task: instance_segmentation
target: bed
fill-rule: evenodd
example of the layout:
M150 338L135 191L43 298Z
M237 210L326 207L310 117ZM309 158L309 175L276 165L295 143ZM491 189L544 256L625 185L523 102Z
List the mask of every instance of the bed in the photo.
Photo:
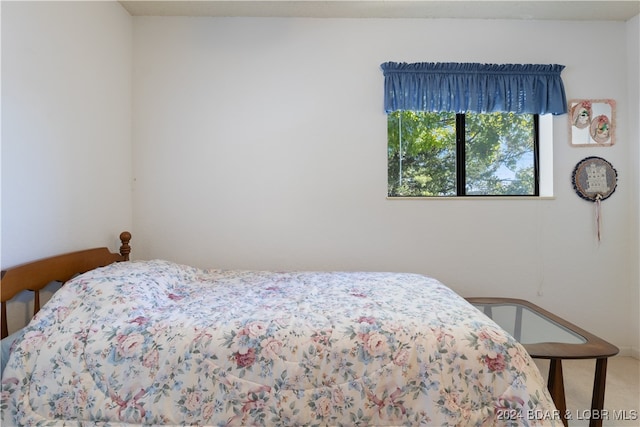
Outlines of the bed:
M14 340L2 379L2 425L101 425L106 426L179 425L269 425L419 426L562 425L539 371L520 344L465 300L437 280L420 274L372 272L255 271L203 269L162 260L129 261L128 232L120 254L104 254L88 261L85 250L5 270L1 285L3 304L21 289L38 289L46 279L66 281ZM35 277L36 286L25 283Z

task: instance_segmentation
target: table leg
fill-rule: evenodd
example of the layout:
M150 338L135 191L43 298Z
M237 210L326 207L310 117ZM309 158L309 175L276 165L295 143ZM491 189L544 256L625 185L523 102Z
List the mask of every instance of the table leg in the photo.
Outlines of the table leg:
M607 358L599 358L596 360L596 364L591 410L591 415L589 427L602 427L602 420L604 404L604 399L606 379Z
M550 359L550 363L548 379L548 389L556 407L560 413L564 426L568 426L568 422L566 418L566 402L564 389L562 365L561 359Z

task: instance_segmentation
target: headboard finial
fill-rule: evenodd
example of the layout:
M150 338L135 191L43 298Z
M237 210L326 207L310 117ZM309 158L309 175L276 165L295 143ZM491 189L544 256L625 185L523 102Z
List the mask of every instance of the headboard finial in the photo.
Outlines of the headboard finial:
M129 255L131 251L131 247L130 247L129 243L131 239L131 233L127 231L123 231L120 235L121 244L119 253L124 257L125 261L129 261Z

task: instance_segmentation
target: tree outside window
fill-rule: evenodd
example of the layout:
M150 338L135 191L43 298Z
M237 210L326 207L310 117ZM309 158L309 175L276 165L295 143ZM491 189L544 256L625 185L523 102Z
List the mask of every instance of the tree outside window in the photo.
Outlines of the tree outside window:
M388 113L388 197L503 196L538 196L538 122L536 114L494 113L474 113L458 114L450 112L421 112L404 110Z

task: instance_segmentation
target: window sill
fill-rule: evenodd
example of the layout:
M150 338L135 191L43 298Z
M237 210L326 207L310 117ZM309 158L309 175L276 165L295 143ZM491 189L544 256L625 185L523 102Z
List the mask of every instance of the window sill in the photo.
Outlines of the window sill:
M443 196L421 197L391 197L387 196L386 199L389 200L438 200L442 201L443 200L449 201L458 200L556 200L555 196Z

